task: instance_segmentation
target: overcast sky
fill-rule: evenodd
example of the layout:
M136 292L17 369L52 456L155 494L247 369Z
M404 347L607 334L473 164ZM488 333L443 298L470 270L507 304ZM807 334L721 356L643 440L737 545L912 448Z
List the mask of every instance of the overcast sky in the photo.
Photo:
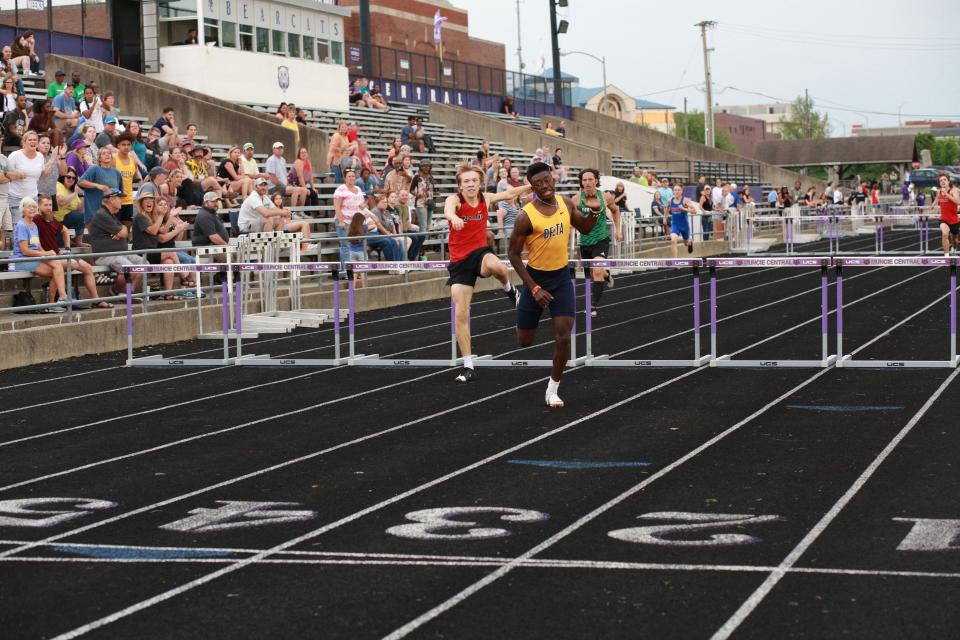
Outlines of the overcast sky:
M714 102L722 105L772 102L769 98L740 91L760 93L790 101L808 89L820 109L829 112L835 137L849 132L851 125L897 126L899 108L904 120L943 115L960 121L960 3L956 0L874 0L868 3L818 0L768 2L685 0L651 3L628 0L569 0L569 6L557 12L571 23L567 34L559 36L561 50L582 50L607 58L607 80L632 95L682 108L685 96L690 108L704 109L702 51L696 22L715 19L719 25L708 34L714 85ZM506 44L507 69L518 70L516 0L450 0L455 5L469 11L470 35ZM523 58L530 73L542 53L551 67L549 0L520 0ZM583 86L601 86L601 65L584 55L563 56L560 68L579 77Z

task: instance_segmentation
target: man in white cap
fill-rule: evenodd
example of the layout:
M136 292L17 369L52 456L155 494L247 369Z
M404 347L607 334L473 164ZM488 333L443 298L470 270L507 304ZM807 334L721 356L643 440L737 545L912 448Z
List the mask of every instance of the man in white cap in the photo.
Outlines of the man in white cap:
M255 180L255 189L241 204L238 219L238 225L240 233L247 233L263 231L274 231L292 233L300 232L306 240L310 240L311 234L309 223L305 220L292 220L292 212L288 209L275 206L269 194L269 181L262 177ZM316 250L316 244L301 244L301 252Z
M291 196L291 207L303 206L309 193L308 188L301 186L296 187L288 184L288 166L283 156L284 150L284 144L278 141L273 144L273 153L267 160L265 170L265 177L271 182L270 194L279 193L284 196Z

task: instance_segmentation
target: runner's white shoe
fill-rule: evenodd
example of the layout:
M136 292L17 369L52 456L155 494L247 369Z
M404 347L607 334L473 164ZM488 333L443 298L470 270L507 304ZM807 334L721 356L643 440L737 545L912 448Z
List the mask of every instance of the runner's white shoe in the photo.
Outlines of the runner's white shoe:
M563 401L560 398L556 393L547 393L545 396L545 400L547 405L552 408L562 408L564 405Z

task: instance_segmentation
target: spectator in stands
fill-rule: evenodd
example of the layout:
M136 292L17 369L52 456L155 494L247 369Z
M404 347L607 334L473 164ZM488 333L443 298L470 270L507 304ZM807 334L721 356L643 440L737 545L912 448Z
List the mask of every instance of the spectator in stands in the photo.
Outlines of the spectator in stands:
M168 207L172 210L179 208L180 202L180 191L183 187L184 175L182 171L178 169L169 170L165 181L161 184L157 184L160 197L167 202ZM202 194L200 197L202 203Z
M58 251L52 250L44 250L40 244L39 230L34 220L38 212L36 202L31 198L25 198L22 203L21 212L21 218L17 223L13 232L13 249L12 258L31 258L57 255ZM34 260L23 262L11 263L12 268L17 271L32 272L41 277L50 279L54 286L50 287L50 302L66 301L65 276L62 261L45 261ZM66 310L62 307L51 307L42 311L46 313L61 313Z
M801 181L797 180L794 185L790 190L790 198L793 204L794 202L796 204L801 203L804 195L803 189L802 191Z
M631 210L627 202L627 196L623 182L618 182L612 192L614 198L614 202L621 212L630 212Z
M73 96L73 87L71 83L67 83L62 86L61 92L51 98L54 112L54 123L56 127L68 133L72 132L79 123L80 112L78 111L76 102Z
M26 31L18 37L11 43L12 59L14 66L19 66L23 71L23 75L39 74L40 68L40 58L36 51L35 34L31 31Z
M340 121L337 127L337 131L331 135L328 147L327 160L329 166L334 175L334 182L339 184L343 182L343 175L340 162L343 155L351 155L356 149L356 144L349 141L348 137L348 127L346 122Z
M296 106L290 103L287 107L287 111L285 117L281 120L280 125L285 128L293 132L295 137L294 142L294 147L299 148L300 133L299 135L299 125L296 120Z
M392 192L388 194L381 194L377 202L377 206L369 211L369 217L376 223L377 229L368 233L367 246L382 253L384 260L392 262L403 260L403 253L401 246L402 238L384 238L379 236L393 235L398 233L397 226L398 220L395 209L391 208L389 204L391 197L396 198L396 194Z
M500 158L499 153L491 153L489 146L489 142L487 140L483 140L476 154L478 165L484 172L492 166L500 162Z
M102 102L100 97L96 93L95 87L92 84L85 87L84 92L84 98L80 105L79 109L81 113L82 122L93 125L98 134L104 129L102 106Z
M319 206L319 196L314 186L313 182L312 165L308 149L305 147L300 147L290 176L296 179L290 183L294 186L301 186L307 188L307 197L304 204L311 207Z
M431 220L435 210L435 180L432 174L432 163L427 158L419 162L419 171L412 181L409 189L413 195L417 218L417 223L421 230L427 232L431 227Z
M409 190L413 179L412 171L404 168L404 164L410 158L402 158L396 155L392 161L392 170L387 176L384 181L384 190L388 192L398 192L402 190Z
M161 187L167 182L170 172L162 167L153 167L142 181L134 199L139 199L141 193L148 192L153 194L155 198L159 198L163 195Z
M350 260L350 247L347 239L349 226L354 215L366 208L366 199L363 192L356 184L357 177L355 172L349 171L344 176L344 182L334 191L335 229L340 242L341 264Z
M78 176L83 175L91 165L90 160L89 145L84 139L78 139L72 144L72 149L68 155L66 162L67 166L75 171Z
M228 245L229 237L225 225L217 213L220 207L220 200L217 192L209 192L203 195L202 207L198 210L195 220L191 238L193 247L198 247L214 245ZM218 254L214 256L214 262L226 262L225 254Z
M50 101L45 99L34 102L32 114L28 125L28 129L36 132L41 135L48 132L55 128L54 119L54 110Z
M62 70L57 70L54 75L54 81L47 83L47 88L46 97L51 100L53 99L62 93L65 85L66 73ZM71 97L72 95L72 87L71 89Z
M400 136L403 142L420 151L423 152L424 150L422 141L418 141L415 136L416 128L416 115L410 114L407 119L407 124L402 127L400 132Z
M80 124L68 141L68 144L72 146L76 141L81 140L85 141L87 145L83 152L87 155L86 161L88 165L95 164L97 158L99 154L99 149L96 143L97 133L93 125L87 124Z
M257 162L254 156L255 152L255 147L252 143L248 142L243 145L243 154L239 161L240 173L249 178L253 181L260 177L260 174Z
M105 92L102 97L102 105L101 110L105 120L109 117L113 117L116 121L116 129L118 133L123 133L124 129L121 124L121 117L119 108L116 105L116 96L111 92Z
M291 210L276 205L269 195L270 183L266 178L259 178L256 182L254 192L249 195L241 205L238 220L238 225L241 233L247 233L263 231L283 231L293 233L300 232L307 241L311 238L309 223L304 220L293 221ZM301 247L302 251L312 250L317 246L306 244Z
M661 197L659 190L655 190L653 194L651 206L650 216L660 221L666 231L669 222L665 213L665 209Z
M25 198L29 198L35 201L38 194L38 182L44 170L45 165L43 156L38 152L39 138L36 132L28 131L23 136L21 148L10 154L7 161L8 166L7 177L11 179L9 193L9 204L14 218L18 217L20 201Z
M301 108L296 108L296 115L295 120L296 118L297 123L303 126L308 126L308 123L305 111Z
M372 82L370 87L369 94L370 99L373 106L375 108L383 110L389 110L390 106L386 99L383 95L378 84L376 82Z
M85 85L82 84L81 79L81 74L74 70L71 74L71 83L74 87L74 98L78 103L83 100L84 95Z
M711 187L705 186L701 192L699 200L700 216L702 236L702 240L709 240L713 230L713 220L712 216L714 211L713 196Z
M520 116L515 110L512 96L506 96L501 104L500 113L502 113L516 119Z
M421 115L416 118L416 128L415 137L419 140L421 140L426 147L426 151L432 154L436 153L435 146L431 135L426 130L424 119Z
M141 191L136 200L135 213L132 226L132 248L136 250L151 250L161 248L161 243L169 245L171 241L175 242L175 238L188 227L187 223L178 220L175 224L165 224L165 217L156 204L156 198L153 192ZM145 254L147 262L154 265L163 264L175 265L179 262L175 251L167 252L151 252ZM178 297L171 293L174 287L174 272L163 272L162 277L162 284L165 294L162 299L167 300L174 300Z
M354 214L350 222L347 233L349 250L348 259L351 262L361 262L366 260L364 235L369 231L376 230L376 225L371 221L368 222L363 213L358 212ZM365 272L357 271L354 274L354 286L365 287Z
M548 135L554 136L556 137L560 137L560 133L555 129L552 121L547 121L544 127L544 132Z
M400 231L407 235L404 239L406 250L406 259L413 262L419 258L423 245L426 239L425 233L419 233L421 230L417 224L410 206L411 194L407 191L403 191L398 194L398 202L396 206L400 220Z
M515 221L519 215L521 210L521 204L520 197L512 200L502 200L497 203L497 221L501 228L503 236L509 243L509 238L511 237ZM510 181L510 172L520 175L518 167L512 167L509 171L505 168L500 170L502 178L498 183L496 189L496 193L501 193L513 188Z
M629 179L629 181L642 186L648 186L648 182L640 166L635 166L633 169L633 175Z
M217 171L217 176L221 181L224 188L233 193L238 194L244 199L252 192L254 178L249 177L243 173L240 166L241 155L241 149L236 146L230 148L226 156L221 162Z
M778 205L783 208L788 208L793 205L793 201L788 187L782 186L780 191Z
M222 200L227 194L220 184L216 177L216 168L208 157L207 148L198 145L190 149L190 154L185 163L191 174L194 185L200 188L203 193L211 191L216 191Z
M113 168L119 172L122 178L121 187L123 194L121 202L121 210L117 217L128 229L132 224L134 212L134 197L133 182L135 177L141 176L135 161L135 156L132 152L133 137L128 133L123 133L116 138L116 151L113 155Z
M361 170L366 168L372 174L377 173L371 156L368 149L368 144L366 140L360 139L358 142L357 150L354 155L359 161Z
M362 168L356 182L357 186L368 196L373 194L380 189L380 187L375 174L366 168Z
M38 230L41 247L45 250L61 254L65 253L71 242L69 231L55 215L51 197L40 194L38 205L40 215L34 218ZM74 273L80 273L86 288L91 299L99 297L95 278L91 264L83 260L76 260L70 259L69 264L70 270ZM104 309L112 308L112 304L102 301L93 306ZM67 266L67 261L57 261L65 271ZM49 302L54 302L53 291L51 288L49 295Z
M44 165L37 185L39 194L53 197L56 193L57 182L61 174L66 172L67 168L65 160L66 156L66 150L61 133L55 130L49 134L40 135L38 141L38 151L44 159Z
M566 182L567 171L562 159L562 148L558 147L554 151L552 158L552 166L554 167L555 179L559 182Z
M171 207L181 202L183 207L198 207L202 205L203 191L193 180L193 173L186 164L186 155L182 149L176 148L170 152L168 160L163 166L171 172L168 184L169 189L164 195L175 195L177 199L172 202ZM176 184L169 184L169 182L173 182L173 171L177 172Z
M560 135L560 136L565 138L566 134L565 123L565 121L561 120L559 126L555 129Z
M98 253L120 252L128 250L129 231L116 217L121 207L122 192L114 188L109 188L101 194L99 205L90 223L90 238L93 252ZM116 296L124 291L126 281L123 266L140 265L146 264L146 259L139 255L128 254L102 257L97 259L97 264L108 268L118 274L116 282L111 290ZM109 150L103 149L101 153L101 165L92 169L100 168L110 160ZM134 290L138 287L143 274L130 274ZM113 168L106 167L110 171L117 172Z
M362 169L362 164L360 160L357 156L350 154L346 154L341 157L340 163L341 175L348 170L352 170L358 172Z
M74 169L68 168L65 174L61 175L56 185L56 202L57 206L56 217L69 229L74 231L72 246L82 247L87 246L83 241L84 230L85 226L83 212L83 206L82 193L77 186L78 176Z
M127 124L125 132L129 134L132 138L132 149L137 166L142 176L146 176L149 170L159 162L152 154L148 155L148 149L146 144L142 138L142 130L140 124L136 121L130 120Z
M123 195L122 191L123 179L120 173L114 166L113 156L109 148L99 149L98 164L93 165L80 175L79 186L84 192L84 214L85 224L90 225L97 212L101 210L105 194L111 193L117 193L116 203L116 211L108 211L112 216L116 216L120 211Z
M3 144L6 146L20 146L24 133L27 129L27 125L28 121L26 107L27 99L25 95L19 95L16 99L15 107L12 111L8 111L4 114L2 122L4 135Z
M108 147L113 148L116 143L116 140L119 134L117 128L117 121L113 116L109 116L103 119L103 129L97 135L95 142L98 149Z
M779 202L779 192L775 189L771 189L767 195L767 202L768 206L773 207L777 207Z
M190 27L187 31L187 36L183 43L184 44L189 45L198 44L198 31L196 27Z
M351 121L348 123L347 134L347 138L349 142L353 143L357 143L359 140L359 126L356 121Z
M267 159L264 176L271 182L271 192L291 197L291 207L302 206L307 196L307 188L299 186L293 186L288 183L288 168L285 158L283 157L284 149L283 143L278 141L273 144L272 155Z
M159 139L159 145L162 151L168 150L176 147L179 141L175 120L175 110L171 107L163 107L162 116L152 125L162 133Z
M524 183L520 176L520 171L519 167L514 166L510 168L508 177L507 181L511 188L516 187L522 186Z
M0 251L7 251L7 234L13 232L13 218L9 203L9 183L12 178L7 175L8 168L8 158L0 152Z
M17 97L23 94L16 89L17 78L12 74L3 74L2 88L0 86L0 98L2 98L2 111L4 114L16 109Z
M665 208L669 208L670 201L673 196L673 191L670 185L670 181L666 176L663 180L659 181L660 184L659 189L661 196L661 200L664 204ZM701 189L695 197L698 197L703 190ZM705 185L706 189L710 187Z
M400 137L396 137L392 142L390 147L387 152L386 160L382 169L380 179L385 180L386 176L384 172L392 166L392 159L396 156L400 155L403 145L402 139Z
M281 122L286 119L288 108L287 102L281 102L278 107L274 115L280 123Z

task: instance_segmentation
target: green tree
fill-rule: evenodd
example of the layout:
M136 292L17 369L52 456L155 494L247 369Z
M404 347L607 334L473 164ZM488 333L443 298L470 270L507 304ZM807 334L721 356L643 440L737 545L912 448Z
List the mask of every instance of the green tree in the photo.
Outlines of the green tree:
M945 138L935 138L931 133L925 132L916 135L916 144L918 151L925 150L930 150L932 164L936 165L945 166L956 165L960 160L960 146L955 139Z
M788 119L781 118L779 122L783 139L816 139L828 137L831 129L827 114L817 111L813 100L805 96L799 96L792 104L792 116Z
M704 113L695 110L686 114L680 113L676 113L674 117L675 131L675 135L681 138L685 138L685 122L689 131L689 140L705 145L705 117ZM733 144L728 134L723 131L715 132L716 148L733 153L737 153L737 149Z

